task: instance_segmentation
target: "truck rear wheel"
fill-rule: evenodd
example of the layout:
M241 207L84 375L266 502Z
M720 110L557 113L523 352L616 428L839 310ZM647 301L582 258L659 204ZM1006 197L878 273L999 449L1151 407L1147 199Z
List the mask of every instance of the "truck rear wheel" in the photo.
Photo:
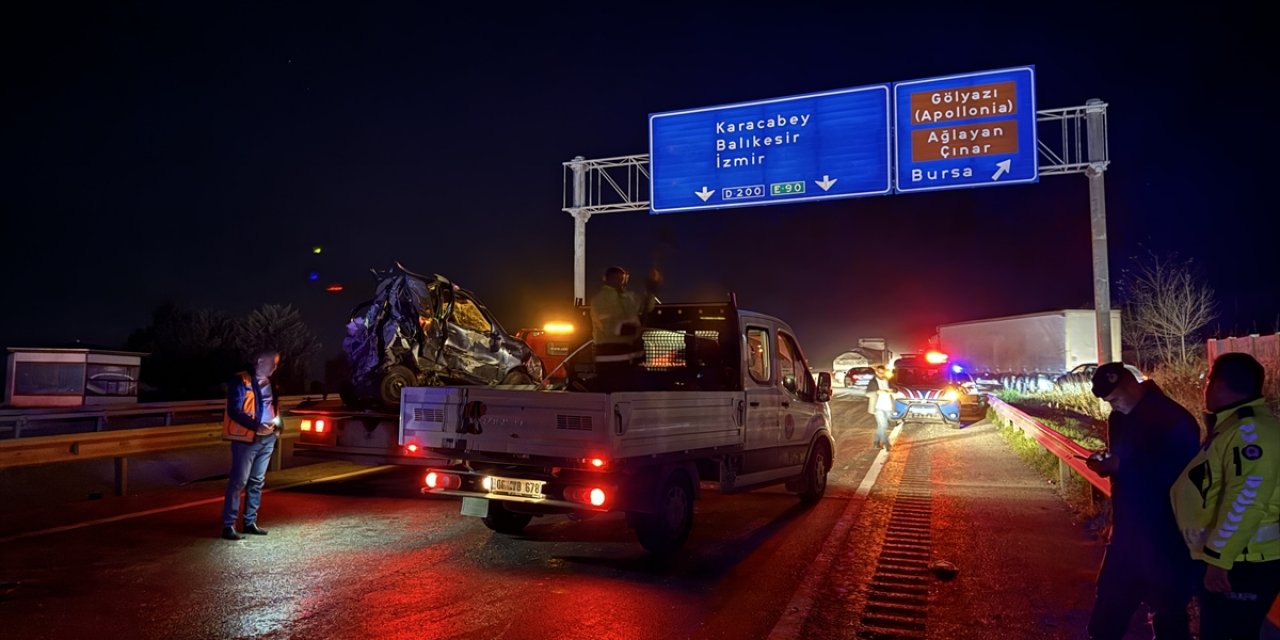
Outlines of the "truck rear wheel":
M831 464L830 448L825 440L820 440L813 448L804 469L801 488L799 494L802 503L811 504L818 502L824 496L827 485L827 479Z
M636 513L634 518L637 537L642 547L654 554L665 554L673 552L683 544L689 535L692 528L694 493L690 482L684 473L677 471L668 476L659 500L658 513Z
M534 516L511 511L505 507L502 502L490 499L488 507L488 515L482 519L487 528L495 532L513 535L521 533L530 522Z

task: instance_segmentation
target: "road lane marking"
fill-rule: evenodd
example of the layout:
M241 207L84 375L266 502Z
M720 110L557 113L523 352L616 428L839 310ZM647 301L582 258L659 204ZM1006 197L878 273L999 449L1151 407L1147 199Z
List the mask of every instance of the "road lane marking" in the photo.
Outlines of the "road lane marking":
M114 516L68 525L12 535L0 539L0 544L20 539L29 538L131 519L171 511L209 504L223 502L225 498L220 496L185 503ZM262 493L267 493L291 488L304 485L337 480L368 474L393 468L391 464L346 473L300 481L276 487L266 488Z
M860 484L823 546L810 566L812 570L808 572L791 600L787 604L781 617L767 636L768 640L793 640L799 638L805 622L813 607L822 583L828 577L834 558L838 555L852 525L861 509L862 499L869 493L888 458L889 453L881 448ZM901 431L901 423L889 433L890 445L895 444Z

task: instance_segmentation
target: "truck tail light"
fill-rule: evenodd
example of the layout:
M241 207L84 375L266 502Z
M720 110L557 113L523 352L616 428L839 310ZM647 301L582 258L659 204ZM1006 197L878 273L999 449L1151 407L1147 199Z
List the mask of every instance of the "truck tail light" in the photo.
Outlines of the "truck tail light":
M314 429L316 433L324 433L326 428L325 420L316 420L315 423Z
M458 475L434 471L429 471L424 478L424 483L428 488L435 489L458 489L461 485L461 479Z
M312 420L301 420L301 431L308 432L313 431Z
M583 461L593 469L600 470L604 469L608 464L607 460L601 457L592 457Z
M406 448L408 452L412 454L417 452L420 448L414 443L410 443Z
M596 507L601 507L608 501L609 493L605 488L599 487L592 487L572 486L565 489L564 495L566 500Z

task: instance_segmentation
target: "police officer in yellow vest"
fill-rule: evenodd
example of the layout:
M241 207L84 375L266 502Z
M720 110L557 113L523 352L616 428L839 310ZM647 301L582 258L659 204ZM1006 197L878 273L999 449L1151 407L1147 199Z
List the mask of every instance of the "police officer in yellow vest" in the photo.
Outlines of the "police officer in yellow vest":
M278 412L278 397L274 392L269 377L279 367L280 353L271 349L263 349L254 354L252 370L241 372L228 383L227 400L223 424L223 439L231 441L232 461L224 501L221 538L232 540L241 540L234 527L240 507L242 490L246 494L243 532L252 535L266 535L267 531L257 526L257 517L266 473L282 422Z
M595 352L596 390L613 391L635 387L634 373L636 364L644 355L641 337L641 316L651 311L656 304L655 293L661 282L661 275L655 270L651 271L646 295L641 298L626 290L630 274L622 267L612 266L605 271L604 284L591 301L591 311Z
M1203 586L1200 596L1201 640L1258 638L1262 621L1280 589L1280 425L1262 397L1265 370L1253 357L1242 353L1227 353L1214 360L1205 391L1207 437L1198 455L1192 460L1170 490L1178 525L1193 558L1204 563Z

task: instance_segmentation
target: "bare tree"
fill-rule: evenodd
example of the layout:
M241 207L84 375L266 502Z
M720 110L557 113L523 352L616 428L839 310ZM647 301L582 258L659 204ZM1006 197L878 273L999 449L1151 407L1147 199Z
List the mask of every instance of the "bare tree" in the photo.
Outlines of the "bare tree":
M1145 371L1150 363L1150 358L1153 340L1141 323L1137 321L1138 313L1132 304L1127 302L1121 305L1121 344L1133 352L1136 359L1135 365Z
M1175 257L1161 257L1149 252L1145 259L1134 260L1134 266L1127 271L1122 286L1125 292L1126 306L1130 311L1135 332L1150 337L1155 343L1163 361L1172 363L1176 358L1183 366L1189 362L1188 340L1194 341L1196 333L1217 317L1213 292L1195 271L1191 260L1181 260Z

